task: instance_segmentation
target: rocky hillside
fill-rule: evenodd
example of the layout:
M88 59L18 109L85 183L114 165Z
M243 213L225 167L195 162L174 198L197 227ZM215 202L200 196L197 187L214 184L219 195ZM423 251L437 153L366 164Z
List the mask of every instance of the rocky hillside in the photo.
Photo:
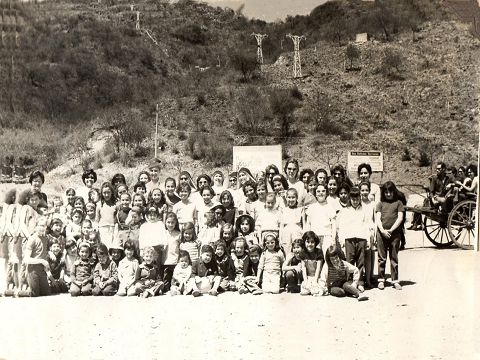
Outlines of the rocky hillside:
M480 42L471 35L468 26L456 21L447 7L434 0L409 0L401 3L388 1L382 6L355 0L338 0L318 7L308 16L289 17L285 22L274 24L249 20L234 12L188 1L172 4L160 1L146 1L135 4L133 9L126 3L47 2L19 8L26 20L14 58L19 65L16 69L14 107L4 102L0 111L2 152L34 156L38 166L51 168L60 163L69 164L55 171L58 177L78 177L79 164L103 168L100 172L110 173L119 166L141 164L152 155L155 105L159 104L161 158L176 172L177 168L229 167L232 145L283 143L286 155L302 158L302 165L314 168L345 160L345 152L350 149L377 149L385 152L385 177L404 182L416 182L430 173L430 168L417 166L421 156L456 164L470 163L475 160L478 141L478 81ZM148 137L132 150L117 152L111 141L94 155L88 153L97 128L112 129L119 119L147 133ZM301 46L303 79L292 79L293 54L291 40L284 37L289 32L308 36ZM264 43L265 66L240 73L256 53L253 31L269 34ZM347 58L347 50L359 31L369 32L370 41L355 46L357 56ZM2 76L8 79L10 51L2 47ZM136 30L136 11L140 11L140 30ZM401 161L407 151L413 160Z

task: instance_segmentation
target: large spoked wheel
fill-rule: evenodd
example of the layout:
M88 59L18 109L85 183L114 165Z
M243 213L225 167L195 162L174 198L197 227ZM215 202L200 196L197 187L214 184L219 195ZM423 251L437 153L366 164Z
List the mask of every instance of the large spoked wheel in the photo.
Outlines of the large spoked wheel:
M475 225L477 213L475 200L464 200L454 206L448 217L448 228L450 239L459 247L463 249L474 249L475 233Z
M453 243L448 234L447 225L447 221L437 221L425 216L424 219L424 231L428 239L437 247L442 248L446 248L452 245Z

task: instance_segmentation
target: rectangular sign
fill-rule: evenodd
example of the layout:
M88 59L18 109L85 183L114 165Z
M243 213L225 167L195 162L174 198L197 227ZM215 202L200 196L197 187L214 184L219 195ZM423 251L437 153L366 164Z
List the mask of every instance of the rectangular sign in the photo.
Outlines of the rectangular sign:
M372 168L372 171L377 172L383 172L383 152L379 151L349 151L347 158L347 169L349 173L357 173L358 165L365 163L369 164Z
M282 145L267 145L265 146L233 146L233 170L237 172L240 168L244 167L248 168L252 173L254 175L260 171L264 171L268 165L273 164L277 166L281 172L282 166Z

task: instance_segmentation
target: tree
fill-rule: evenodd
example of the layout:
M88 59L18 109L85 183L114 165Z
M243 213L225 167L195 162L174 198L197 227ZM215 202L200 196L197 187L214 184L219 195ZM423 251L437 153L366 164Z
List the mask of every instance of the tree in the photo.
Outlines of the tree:
M360 51L357 47L352 44L349 44L346 49L346 56L349 61L350 61L350 65L349 69L352 69L353 67L353 62L358 59L360 58Z
M236 124L237 133L251 135L253 134L258 135L269 135L271 132L271 119L272 117L268 102L265 95L256 87L251 86L251 87L246 88L238 98L236 105L237 111L239 115L239 118Z
M244 51L238 51L232 55L230 60L234 68L235 69L241 72L243 76L243 79L246 83L250 78L252 73L256 70L258 65L257 62L256 55L251 54Z
M278 118L280 125L280 137L289 137L291 132L290 125L294 121L294 117L293 113L296 108L300 106L299 101L291 96L289 91L284 89L272 91L270 95L270 106L273 114Z
M391 76L397 75L398 76L401 72L401 68L403 64L403 58L401 54L397 51L391 48L387 48L385 51L384 57L382 61L382 66L385 74Z

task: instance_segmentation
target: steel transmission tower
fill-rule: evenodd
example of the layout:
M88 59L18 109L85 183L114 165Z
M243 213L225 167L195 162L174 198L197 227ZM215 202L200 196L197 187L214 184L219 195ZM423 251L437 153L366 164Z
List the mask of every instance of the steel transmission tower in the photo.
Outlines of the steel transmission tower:
M252 33L252 36L255 36L257 43L257 63L259 64L263 64L263 60L262 41L269 35L263 34Z
M305 40L306 38L305 36L301 36L289 34L285 36L293 41L294 45L294 59L293 74L293 78L295 78L302 77L301 64L300 53L299 48L301 40Z

